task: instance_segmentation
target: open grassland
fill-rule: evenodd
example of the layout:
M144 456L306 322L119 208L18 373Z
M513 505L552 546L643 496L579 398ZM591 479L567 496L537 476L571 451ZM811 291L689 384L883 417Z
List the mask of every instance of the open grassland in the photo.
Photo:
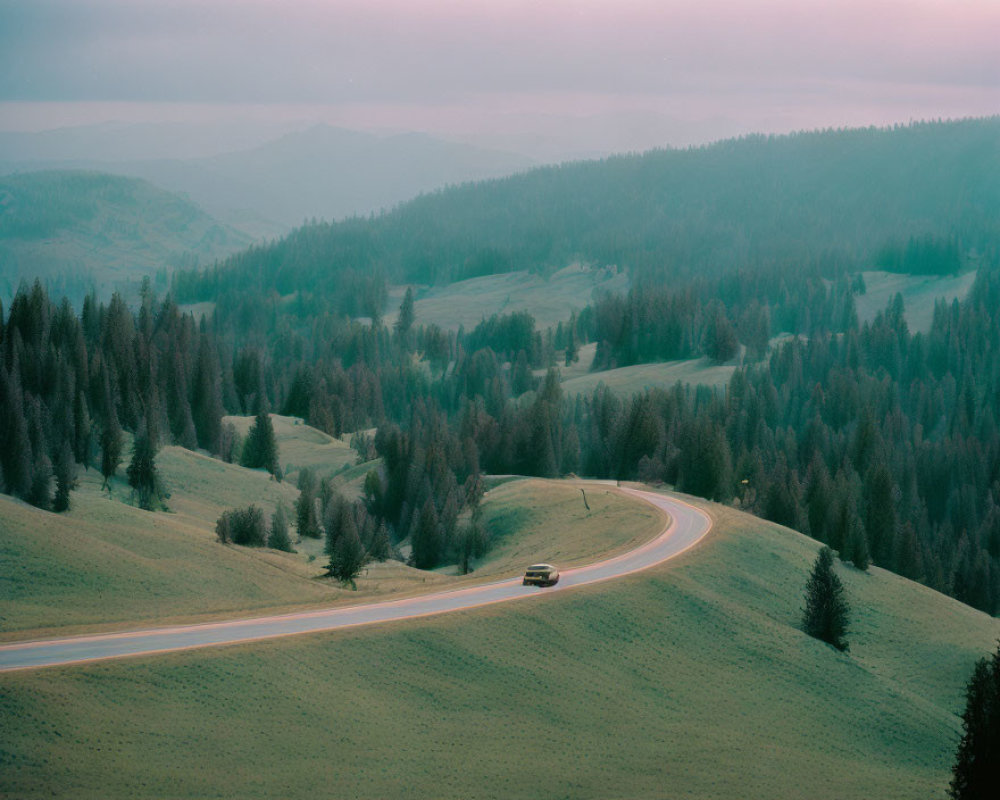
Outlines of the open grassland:
M291 514L297 492L289 482L278 483L260 470L249 470L176 447L165 447L156 460L168 491L168 512L146 512L128 504L128 487L116 481L111 498L100 490L99 478L93 470L83 475L70 512L52 515L0 494L0 553L4 567L0 580L4 602L0 608L0 640L13 640L83 631L247 615L306 606L362 602L390 594L400 596L518 574L528 562L545 557L567 564L588 562L651 538L661 527L657 513L602 486L587 486L591 512L585 510L579 488L564 483L528 480L505 484L488 493L483 500L484 519L497 544L467 577L417 570L395 560L370 564L358 580L356 592L322 576L326 562L322 540L302 540L295 554L218 544L213 527L224 509L258 504L269 518L279 500ZM354 487L362 473L360 466L342 474L358 473L348 487Z
M115 481L112 498L100 490L100 478L93 470L81 476L81 487L73 493L71 510L63 514L50 514L0 494L0 551L3 568L0 580L4 600L0 607L0 639L25 638L25 634L64 633L84 626L142 624L221 613L238 614L275 606L316 602L331 594L326 586L307 580L308 570L300 557L271 551L255 551L216 543L214 524L224 508L258 503L269 515L280 498L289 506L296 493L294 487L272 481L266 473L229 465L180 448L168 447L159 452L158 464L171 497L166 501L170 512L147 512L126 503L129 487Z
M501 484L484 496L483 520L493 540L493 547L473 574L495 576L519 574L528 564L546 562L568 567L591 563L607 556L632 549L656 536L668 522L658 509L617 493L612 486L588 482L525 480Z
M875 568L867 575L838 564L854 613L850 654L841 654L797 630L805 579L818 548L815 541L715 505L716 527L703 544L668 564L625 579L517 603L391 625L125 661L0 675L0 714L5 722L0 791L16 797L96 797L607 798L943 798L958 732L962 690L975 659L992 650L1000 623L945 597Z
M897 274L880 271L869 271L862 273L866 286L866 293L855 297L856 308L860 322L872 321L879 311L883 311L898 292L902 295L907 323L911 331L929 331L932 323L935 302L943 299L949 303L954 299L962 300L966 297L976 277L976 272L972 271L956 276L933 276Z
M279 453L279 463L286 476L292 476L303 468L310 468L322 477L328 477L348 466L354 465L357 454L350 447L348 442L333 437L313 427L306 425L298 418L272 414L271 418ZM223 418L223 422L232 424L241 437L246 437L254 420L252 416L228 416Z
M636 365L598 372L580 374L563 381L562 388L566 394L591 394L601 382L617 394L630 395L651 388L669 388L677 383L725 388L737 366L714 364L705 359L686 360Z
M483 319L493 315L526 311L534 317L538 326L544 328L568 321L574 311L578 312L593 301L596 292L624 293L628 291L629 279L624 272L586 267L576 264L567 267L549 276L523 271L511 272L469 279L442 286L416 291L415 311L417 324L436 324L443 328L456 330L461 326L470 331ZM390 294L386 317L386 324L394 323L406 287L395 287Z

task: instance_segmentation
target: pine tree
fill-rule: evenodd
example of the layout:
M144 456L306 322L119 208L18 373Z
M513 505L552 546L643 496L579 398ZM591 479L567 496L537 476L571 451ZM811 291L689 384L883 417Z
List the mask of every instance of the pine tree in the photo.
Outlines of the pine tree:
M399 310L399 314L394 325L394 331L397 338L401 345L407 346L410 332L415 321L415 313L413 292L411 287L408 287Z
M353 514L347 513L344 517L344 522L333 546L328 567L328 574L345 584L349 584L355 589L354 581L365 565L367 558L358 533L357 527L354 521Z
M381 562L386 560L392 556L392 547L388 529L384 522L380 522L377 526L374 533L369 551L369 555L372 560Z
M256 416L243 447L241 465L250 468L263 468L280 480L280 471L278 463L278 448L270 416L263 408Z
M267 541L268 548L289 552L294 552L290 541L287 516L283 505L280 501L271 519L271 523Z
M132 458L127 471L128 482L133 489L140 507L147 510L153 510L155 503L160 499L160 489L158 472L155 462L156 451L154 442L143 425L141 430L136 436L134 441Z
M57 512L68 510L70 506L70 493L77 483L76 469L72 449L68 441L64 441L55 466L56 492L53 502L53 510Z
M101 471L103 478L102 488L109 487L109 481L114 476L121 461L123 442L122 432L112 409L108 420L101 433L100 444L102 452Z
M41 509L50 510L52 503L51 487L52 471L52 466L48 457L43 453L39 453L34 464L29 492L26 498L27 502Z
M304 537L319 539L321 534L316 505L315 490L310 480L303 486L295 504L297 532L300 539Z
M442 535L438 518L432 499L428 497L420 511L412 537L412 554L414 566L420 569L432 569L440 564L442 545Z
M1000 642L992 657L981 659L976 665L966 690L966 706L963 716L963 735L958 747L949 794L953 800L993 800L1000 785Z
M843 586L839 578L833 571L833 551L825 546L819 553L806 586L806 606L803 616L803 628L806 633L830 644L839 650L843 651L848 649L848 645L844 637L847 631L849 608L843 596Z

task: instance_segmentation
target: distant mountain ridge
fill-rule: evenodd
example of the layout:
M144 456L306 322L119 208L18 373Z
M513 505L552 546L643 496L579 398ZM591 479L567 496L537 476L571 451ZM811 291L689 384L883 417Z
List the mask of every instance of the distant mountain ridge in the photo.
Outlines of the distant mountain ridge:
M250 245L251 237L214 219L188 199L155 187L147 181L87 171L48 171L0 177L0 295L12 296L20 281L42 278L75 299L93 287L104 293L130 286L137 287L144 275L156 276L164 287L170 270L209 263Z
M245 149L194 158L155 158L110 160L98 136L89 136L80 144L65 136L66 142L30 148L31 141L0 134L0 168L9 171L40 167L81 167L143 178L169 190L184 193L214 216L258 237L271 237L287 231L309 219L333 220L387 210L420 194L450 185L512 174L535 165L525 156L452 142L417 133L382 136L318 124ZM89 159L80 155L89 149L100 156ZM3 152L5 140L10 156Z
M189 299L209 299L226 279L227 265L237 275L285 293L329 282L336 271L383 272L392 282L445 283L477 276L521 270L552 272L573 263L616 265L651 277L715 275L738 269L820 269L827 273L872 269L881 251L916 237L956 243L961 252L998 256L1000 242L1000 117L944 123L922 123L888 129L833 130L782 136L750 136L686 150L664 150L536 169L521 174L427 194L378 217L302 227L282 240L240 255L202 279L184 275L184 294Z

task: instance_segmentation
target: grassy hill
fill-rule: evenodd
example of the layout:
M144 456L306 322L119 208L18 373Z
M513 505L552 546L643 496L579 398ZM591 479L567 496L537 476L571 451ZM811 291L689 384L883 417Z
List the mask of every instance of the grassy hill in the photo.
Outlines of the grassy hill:
M558 271L549 276L521 271L468 279L443 286L424 288L416 293L415 311L418 324L436 324L442 328L456 330L462 325L469 332L482 320L496 314L507 314L519 311L528 311L541 329L568 321L572 312L578 312L591 303L596 295L601 292L624 293L629 289L629 277L624 273L592 268L576 264ZM386 323L391 324L395 321L406 287L396 287L390 293Z
M309 581L304 562L292 555L222 546L215 541L214 526L223 509L255 502L270 514L279 498L290 508L297 493L292 485L275 483L262 471L248 470L175 447L166 447L157 456L158 467L170 493L168 513L149 513L126 503L130 487L116 480L111 498L100 490L100 476L93 470L83 474L69 513L53 515L0 494L0 550L4 566L2 579L4 602L0 611L0 639L24 638L24 631L63 632L103 624L117 625L158 622L217 613L238 614L269 607L318 601L330 596L330 588Z
M303 424L301 419L273 414L271 417L279 452L279 461L284 473L294 481L295 475L303 468L312 469L319 476L328 477L355 464L357 454L345 440L335 438L313 427ZM223 418L223 423L232 423L241 437L246 437L253 422L253 417L228 416Z
M370 564L353 592L325 578L323 540L302 540L293 554L218 544L214 524L224 510L256 503L269 518L279 500L291 515L297 492L292 481L276 482L263 471L247 469L171 445L160 450L156 463L168 492L168 512L148 513L129 504L129 486L116 479L110 496L100 490L100 476L93 470L83 473L68 514L52 514L0 494L0 556L5 566L0 579L0 641L93 630L242 615L321 604L330 605L516 575L527 563L545 556L564 564L583 563L650 539L660 528L659 515L602 487L587 487L592 511L585 511L577 485L530 480L504 484L484 496L484 519L497 544L466 577L417 570L397 561ZM290 418L273 417L283 459L358 482L372 465L339 471L355 453L345 444ZM251 418L229 418L245 429Z
M27 798L46 796L296 797L320 794L360 798L424 797L721 798L903 798L943 796L957 739L963 687L975 660L993 648L1000 622L918 585L875 568L866 574L838 564L854 612L849 653L840 653L797 630L806 576L819 546L810 539L729 509L710 505L717 526L703 544L667 565L629 578L523 603L370 628L110 663L1 676L0 711L6 727L0 792Z
M903 298L906 318L909 329L914 332L930 330L933 319L934 304L942 299L949 303L956 299L960 301L965 299L975 280L976 272L972 271L955 276L931 276L897 274L880 271L862 272L866 287L865 294L855 296L855 300L859 321L864 322L873 320L878 312L883 311L898 292Z
M220 223L184 197L162 190L143 180L83 171L46 171L0 176L0 294L12 295L21 280L47 279L72 296L78 296L93 284L104 294L114 289L137 288L143 276L161 274L161 286L165 288L167 274L175 268L209 264L250 244L249 236Z
M565 394L591 394L602 382L616 393L628 396L652 388L669 388L677 383L725 388L737 366L712 364L708 359L695 359L647 364L642 364L579 375L563 381L562 387Z

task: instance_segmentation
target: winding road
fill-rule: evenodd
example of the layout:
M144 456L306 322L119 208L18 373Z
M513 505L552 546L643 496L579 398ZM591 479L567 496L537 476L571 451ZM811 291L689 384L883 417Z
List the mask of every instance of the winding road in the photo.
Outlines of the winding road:
M439 614L492 604L548 595L630 574L659 564L690 548L704 537L712 525L707 514L679 499L636 489L622 488L622 492L664 510L670 517L670 523L655 539L622 555L589 565L563 571L558 586L543 589L522 585L520 577L488 584L391 601L266 617L98 635L90 635L0 645L0 671L28 669L238 643L297 634L312 633Z

